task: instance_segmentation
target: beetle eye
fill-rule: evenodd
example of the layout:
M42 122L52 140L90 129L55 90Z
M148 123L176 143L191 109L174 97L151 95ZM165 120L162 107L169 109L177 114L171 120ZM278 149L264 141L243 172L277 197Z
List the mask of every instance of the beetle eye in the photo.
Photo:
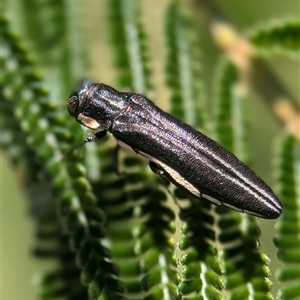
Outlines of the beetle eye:
M67 104L67 108L70 115L74 116L76 114L79 103L79 99L77 93L76 95L72 95L69 99Z

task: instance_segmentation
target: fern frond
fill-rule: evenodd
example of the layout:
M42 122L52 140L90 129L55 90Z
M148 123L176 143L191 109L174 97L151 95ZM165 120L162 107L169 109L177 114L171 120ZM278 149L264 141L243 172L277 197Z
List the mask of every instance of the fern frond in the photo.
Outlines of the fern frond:
M111 42L114 46L114 63L119 71L117 82L120 88L130 88L134 91L146 95L151 85L149 75L151 71L149 61L149 54L147 44L147 37L140 20L139 5L140 5L139 1L124 0L107 0L107 6L109 10L109 16L108 20L110 24Z
M295 58L299 58L300 42L300 23L299 19L290 19L277 21L269 24L265 24L262 26L252 30L249 34L250 41L255 45L256 51L264 56L268 56L276 54L278 55L291 56Z
M84 41L83 42L82 10L81 1L42 1L30 0L26 2L16 0L14 4L7 0L6 7L12 6L11 11L16 12L10 16L18 26L15 26L24 38L24 42L30 46L31 52L41 71L48 74L45 79L47 84L52 90L57 92L57 98L65 99L69 95L77 81L81 79L84 73L83 71L86 67L86 57L83 49ZM14 10L14 7L19 8Z
M103 214L95 205L95 197L91 191L90 184L84 176L84 167L80 164L79 159L74 157L72 161L62 161L62 152L70 141L75 142L72 135L64 134L63 125L66 112L59 114L49 100L49 94L43 89L42 80L35 74L33 63L27 58L27 54L18 44L17 39L10 33L6 19L2 19L2 29L4 46L11 55L5 62L8 68L12 58L18 67L18 72L14 74L14 78L6 83L4 95L11 98L14 102L14 116L20 121L22 133L26 136L26 143L34 153L36 159L43 165L45 177L52 186L52 191L57 199L61 219L65 228L69 234L72 248L76 253L76 261L78 266L83 269L81 275L83 282L89 286L89 293L96 297L100 295L102 289L111 295L116 295L123 291L118 281L116 269L110 260L109 250L100 242L104 236L104 227L105 218Z
M170 113L180 119L184 120L189 124L200 127L204 127L204 115L203 111L204 101L204 90L201 79L202 75L201 70L201 46L199 38L199 32L191 20L180 13L180 5L177 1L173 1L166 14L165 28L167 45L166 76L166 81L171 90L170 109Z
M98 184L102 187L103 196L98 198L103 200L104 208L109 218L108 227L110 234L111 244L113 256L120 266L121 275L127 289L127 297L140 296L153 299L160 299L164 293L167 297L167 293L172 300L175 289L173 282L175 275L172 265L172 245L169 241L173 231L172 224L175 215L166 205L166 196L164 191L160 190L157 178L144 169L145 164L125 153L120 153L119 165L121 177L116 175L111 165L103 165L107 179L103 178ZM109 19L112 38L111 42L114 50L115 63L120 78L119 83L122 87L130 87L139 92L147 94L151 86L147 42L147 37L138 16L139 4L135 1L109 1L110 15ZM122 236L117 232L122 225ZM99 157L104 161L105 159L99 151ZM117 186L120 192L115 191ZM163 277L164 281L160 284Z
M224 277L225 283L225 288L228 299L247 299L252 296L258 299L273 299L270 290L271 286L269 278L270 273L268 266L268 260L265 254L261 253L258 248L258 241L260 234L257 224L256 218L246 215L243 216L228 209L223 207L217 207L216 210L219 214L218 226L219 230L218 240L222 246L222 256L225 267ZM248 160L248 156L246 152L246 125L244 117L245 111L245 95L242 81L240 81L238 72L235 66L226 60L222 64L218 86L217 96L216 131L218 141L228 149L234 153L242 160Z
M219 263L218 258L218 252L213 244L215 237L213 228L214 218L210 213L210 209L211 205L207 203L201 203L201 201L187 198L186 194L177 189L173 192L180 206L184 202L188 203L185 208L180 208L179 218L182 222L181 238L176 255L181 278L178 284L178 299L197 299L205 296L211 299L221 299L220 292L222 288L222 267ZM166 21L165 32L167 43L167 60L166 73L167 83L171 91L170 106L171 113L177 117L197 127L204 127L203 98L203 90L201 82L201 49L198 37L198 29L194 23L189 18L182 15L180 5L177 1L173 1L168 10L166 16Z
M278 269L276 274L281 286L278 292L278 297L283 300L288 299L298 299L300 296L300 256L299 252L300 246L300 239L299 235L300 225L300 167L300 142L294 137L290 135L284 135L281 139L277 152L277 166L276 171L277 175L278 195L282 202L284 208L282 216L276 225L277 233L274 239L274 243L278 249L277 255L282 264L282 266Z

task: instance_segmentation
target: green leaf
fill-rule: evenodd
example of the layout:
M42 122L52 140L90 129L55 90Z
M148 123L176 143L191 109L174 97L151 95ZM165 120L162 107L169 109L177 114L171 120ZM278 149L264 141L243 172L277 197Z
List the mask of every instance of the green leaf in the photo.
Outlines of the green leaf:
M286 55L291 56L295 58L299 58L300 42L300 23L299 19L291 19L274 21L268 25L262 25L262 26L252 30L249 35L250 40L255 46L256 51L260 54L265 56L276 55Z
M157 177L145 170L145 164L135 157L121 151L118 154L118 169L122 176L117 176L112 168L111 158L112 148L107 152L103 144L99 153L102 163L102 174L106 174L99 181L94 183L95 190L99 190L98 197L101 201L101 205L108 217L108 228L113 258L118 262L121 277L124 281L127 291L126 296L134 295L159 300L162 294L169 295L170 299L174 298L175 288L173 283L175 274L172 264L172 252L173 244L169 242L173 229L174 214L166 205L166 194L159 187ZM114 60L119 76L119 85L126 88L130 87L135 91L147 94L151 86L150 81L149 59L147 46L148 40L139 17L139 1L109 1L107 4L110 11L108 20L111 31L111 40ZM123 228L120 236L120 224ZM161 282L163 276L165 281Z
M188 16L184 16L181 12L179 2L173 1L166 14L165 29L167 47L166 70L166 80L171 92L170 107L170 113L179 118L194 126L200 127L204 127L204 114L203 110L204 102L203 88L201 78L201 45L199 39L199 32L195 23Z
M300 192L299 188L300 184L300 167L300 143L298 139L289 135L284 135L281 139L277 148L277 162L276 167L278 195L282 202L284 209L281 217L276 225L277 233L274 239L274 243L278 249L277 254L283 265L277 270L276 275L278 279L282 284L278 292L278 296L281 299L296 299L300 297L299 280L300 282L300 258L299 254L300 242L299 234L300 226L300 212L299 208L300 200Z
M220 231L218 238L219 242L223 245L221 253L224 264L224 273L225 289L228 294L228 299L247 299L252 296L258 299L272 299L270 292L271 286L268 278L270 274L268 267L268 258L258 248L257 241L260 235L256 220L253 216L239 214L223 207L216 207L216 210L219 214L219 219L217 224ZM217 106L216 117L216 136L218 141L224 146L235 154L243 161L248 160L246 141L247 133L245 116L246 106L245 108L246 95L242 80L240 80L239 74L237 69L231 62L224 60L219 70L218 87L216 95Z
M87 283L94 286L99 286L99 291L103 288L106 293L112 296L121 293L123 290L116 277L116 272L107 249L101 242L103 238L104 218L102 213L89 213L99 211L96 206L96 202L89 183L85 177L85 171L78 156L68 161L63 161L62 149L66 149L65 145L75 140L72 135L63 135L62 120L67 112L57 112L50 102L48 93L44 90L42 81L39 77L35 76L33 63L28 58L25 50L20 47L17 38L10 32L7 20L1 19L1 29L3 45L8 55L4 58L4 74L9 73L10 64L18 66L18 72L11 76L9 81L3 82L5 86L4 97L12 101L14 116L20 123L22 134L28 136L25 147L29 147L43 167L43 175L51 184L52 193L58 201L59 216L63 225L63 229L68 233L72 249L80 259L77 259L79 266L84 269L92 259L95 264L96 270ZM42 295L48 298L49 292L53 296L62 293L62 290L54 287L54 282L48 288L42 287ZM98 234L93 230L95 226L99 229ZM70 294L69 290L65 289L63 293ZM6 74L3 78L9 78ZM35 105L38 100L39 106ZM79 290L80 295L83 290Z
M179 299L194 299L194 295L200 295L208 297L210 299L221 299L220 292L223 288L222 279L222 267L218 260L218 252L215 246L212 245L215 238L213 230L207 229L214 223L214 218L209 211L210 204L202 203L198 200L192 199L178 189L176 189L173 196L180 206L179 217L182 223L181 237L176 255L177 265L181 271L177 291ZM167 58L166 73L167 83L171 92L170 103L170 112L175 116L195 126L204 127L203 106L203 88L200 80L201 76L200 45L198 37L198 28L191 18L182 14L180 5L177 1L173 1L168 10L166 16L165 32L167 44ZM187 206L183 209L181 205Z
M108 0L107 4L109 11L109 15L108 20L110 27L111 42L114 47L114 63L119 71L119 76L117 81L120 88L130 88L134 91L146 95L151 85L149 76L151 72L147 43L147 37L140 21L140 14L139 1L135 0Z

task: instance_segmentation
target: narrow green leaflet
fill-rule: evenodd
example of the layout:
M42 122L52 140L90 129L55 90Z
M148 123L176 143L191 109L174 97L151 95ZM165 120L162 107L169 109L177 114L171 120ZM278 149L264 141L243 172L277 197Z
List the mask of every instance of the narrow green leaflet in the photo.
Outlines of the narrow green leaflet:
M226 299L249 299L249 297L257 299L273 299L270 291L271 287L271 283L269 279L268 259L265 254L261 253L258 248L258 241L260 233L257 225L256 218L245 214L236 213L223 207L216 207L216 211L219 215L219 219L217 223L219 230L217 238L222 247L221 254L225 266L224 277L226 295ZM246 98L244 93L243 84L239 79L239 75L235 66L227 60L222 62L222 67L219 71L219 77L217 94L216 131L217 140L224 146L235 154L244 161L248 159L246 148L245 103Z
M292 299L299 299L300 295L300 239L299 235L300 227L300 143L298 139L290 135L285 134L281 139L277 149L277 160L276 169L278 190L278 194L283 204L284 209L282 216L276 225L277 233L274 239L274 242L278 249L277 255L282 264L276 274L277 278L281 285L278 294L279 299L283 300Z
M140 297L144 299L175 299L175 287L174 283L175 273L172 262L172 254L173 244L170 240L174 230L173 221L175 217L173 212L167 207L165 191L161 189L159 178L145 169L146 163L142 162L135 156L118 151L118 170L121 175L117 175L111 163L103 163L108 160L102 155L110 156L112 161L112 155L114 151L111 147L109 151L99 150L99 156L102 160L102 174L105 174L95 186L99 186L99 204L105 211L108 217L108 230L110 238L113 259L118 263L121 277L127 289L126 296L129 298ZM110 13L108 18L114 61L117 70L118 82L121 87L133 90L147 95L151 86L150 81L149 58L147 44L148 40L139 17L140 3L136 1L123 1L116 0L106 2Z
M81 158L77 156L69 160L63 160L63 154L68 146L74 142L74 135L68 134L64 129L66 111L57 112L57 107L52 105L48 93L43 87L41 79L35 74L33 63L29 60L25 50L21 47L15 36L10 32L7 20L1 18L1 29L3 45L5 50L3 59L4 65L4 79L10 79L3 83L4 88L3 95L12 102L14 114L10 117L16 118L20 124L21 132L26 138L26 145L34 152L33 154L43 168L43 176L51 186L51 191L56 200L60 219L64 230L68 235L72 250L76 253L76 264L81 270L81 279L88 287L89 294L96 298L104 291L113 298L123 292L122 284L118 282L116 269L110 259L109 250L102 243L105 236L105 217L102 211L95 206L96 202L89 183L85 176L85 169L80 162ZM69 294L69 290L58 288L53 293L49 293L47 286L43 286L42 296L55 296L62 293ZM54 283L49 288L55 288ZM83 294L80 288L78 293ZM70 284L66 280L65 285Z
M266 56L274 55L275 54L291 56L299 60L300 40L300 22L299 18L297 19L279 20L269 24L265 24L257 28L252 29L249 34L250 41L255 45L255 49L257 50L259 54Z
M173 3L169 8L166 14L165 29L167 46L166 73L166 82L169 87L171 92L170 107L170 113L175 116L196 127L204 127L204 115L203 111L204 93L201 77L201 47L199 33L196 26L189 18L184 16L179 13L180 7L178 3Z
M14 12L11 16L12 22L19 33L23 36L24 42L30 46L31 52L41 71L48 75L43 79L53 92L56 91L56 99L65 99L74 88L75 83L84 76L86 68L86 57L83 50L84 42L82 37L84 28L83 24L83 5L79 0L69 1L43 1L31 0L25 1L4 1L6 9Z
M190 199L177 188L174 193L180 209L179 217L182 222L181 237L176 254L176 260L180 273L180 280L177 287L178 299L203 299L204 296L208 299L222 299L219 291L223 288L222 279L222 267L218 260L218 253L213 244L215 240L215 235L213 227L215 221L210 212L211 204L206 203L202 203L197 199ZM170 107L170 112L177 117L196 127L204 127L203 98L203 90L201 80L201 46L199 42L199 32L197 27L189 18L182 15L180 5L174 1L170 6L167 12L166 17L165 33L167 44L167 51L166 80L171 92ZM180 207L185 201L187 203L184 208Z
M151 86L150 81L150 71L149 57L147 43L147 38L140 20L140 3L136 0L107 0L107 6L109 13L108 21L110 24L110 30L111 42L114 47L114 63L119 70L118 80L118 85L122 88L130 88L134 91L146 95Z

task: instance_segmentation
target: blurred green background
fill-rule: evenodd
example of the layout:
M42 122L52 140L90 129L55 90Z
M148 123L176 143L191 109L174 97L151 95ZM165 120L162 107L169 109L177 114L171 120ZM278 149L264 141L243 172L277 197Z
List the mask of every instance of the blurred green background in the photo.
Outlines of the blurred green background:
M2 285L1 289L2 299L8 300L23 299L37 299L34 283L34 277L38 272L47 267L45 262L40 262L31 257L30 250L33 240L34 226L31 221L28 212L27 199L21 188L22 177L13 168L6 154L1 151L1 269ZM272 185L273 180L271 155L274 150L274 141L282 129L268 107L257 94L253 93L250 105L248 118L251 124L249 153L252 153L252 167L266 182ZM105 0L90 0L84 2L84 13L85 33L89 42L86 51L90 53L91 75L95 80L102 81L113 85L113 69L109 57L109 47L104 25L106 13L105 8ZM247 29L254 25L270 20L287 16L300 16L300 5L298 0L280 1L260 1L221 0L215 1L220 7L242 31ZM153 65L155 85L157 89L156 93L162 106L166 108L164 101L164 81L162 73L163 67L163 13L169 1L165 0L144 0L142 4L142 13L146 31L150 36L150 47ZM299 100L299 63L289 59L278 58L267 62L295 98ZM203 44L203 57L206 74L207 89L211 88L218 51L205 31L202 38ZM271 259L276 259L276 253L272 245L273 229L273 222L267 221L260 221L264 223L263 227L262 249L271 253ZM4 0L5 15L16 21L14 16L18 15L16 1ZM19 25L15 22L17 31ZM42 75L47 79L47 74ZM65 109L63 106L58 109Z

